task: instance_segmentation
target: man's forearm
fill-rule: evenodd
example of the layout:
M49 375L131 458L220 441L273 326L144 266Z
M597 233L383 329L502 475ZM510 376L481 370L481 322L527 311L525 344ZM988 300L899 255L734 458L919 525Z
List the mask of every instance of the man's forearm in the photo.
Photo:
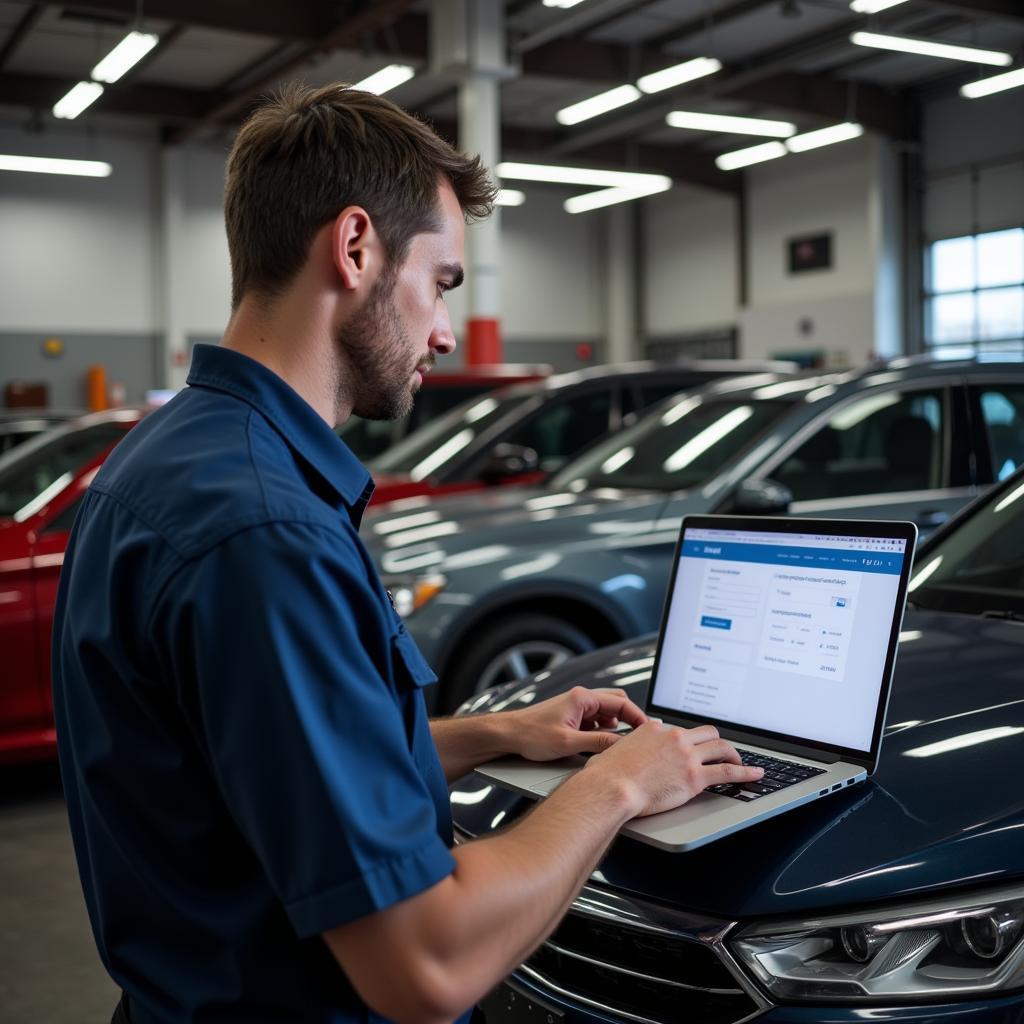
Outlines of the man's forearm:
M496 713L430 720L430 725L432 736L447 780L449 784L473 771L478 765L515 751L515 746L508 720L509 713Z

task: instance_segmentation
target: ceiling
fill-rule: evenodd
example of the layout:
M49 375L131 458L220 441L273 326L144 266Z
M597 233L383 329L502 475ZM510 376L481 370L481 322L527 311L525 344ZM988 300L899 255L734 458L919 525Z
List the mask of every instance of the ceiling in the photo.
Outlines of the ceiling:
M507 0L505 7L509 76L501 85L502 156L655 171L700 186L733 191L738 179L715 168L714 154L758 141L751 138L668 128L664 114L675 108L790 119L803 131L850 119L891 138L914 139L920 96L930 91L953 88L979 74L976 67L959 62L864 49L849 42L850 31L866 28L1024 54L1024 4L1019 0L911 0L875 16L856 15L845 0L587 0L570 9L546 8L540 0ZM457 127L457 76L430 67L430 3L425 0L290 0L286 3L257 0L0 0L0 108L6 119L21 119L46 129L52 105L136 24L161 36L158 47L83 114L75 124L103 124L115 119L141 119L158 127L168 144L231 131L259 96L291 77L311 82L356 81L390 62L412 63L418 76L387 95L453 137ZM655 95L570 128L560 127L554 116L559 108L695 55L716 57L725 67L716 75Z

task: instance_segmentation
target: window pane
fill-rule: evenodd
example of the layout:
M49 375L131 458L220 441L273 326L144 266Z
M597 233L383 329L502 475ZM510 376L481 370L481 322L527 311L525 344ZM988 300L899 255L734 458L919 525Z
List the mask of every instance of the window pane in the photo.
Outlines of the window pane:
M979 322L978 335L980 339L1017 338L1024 336L1024 287L987 290L978 293L978 316Z
M935 242L931 248L931 279L930 290L934 292L947 292L973 288L976 284L975 275L975 240L972 236Z
M1013 229L979 235L977 241L977 270L979 287L1024 283L1024 229Z
M975 337L975 301L973 293L956 293L952 294L936 296L929 301L929 341L935 344L951 342L973 341Z
M988 386L980 391L980 404L987 433L992 460L991 470L993 479L1001 480L1012 473L1024 460L1024 384L1009 384L1000 386Z
M941 391L902 394L893 392L870 395L842 409L771 475L791 490L796 501L850 497L858 495L934 489L942 486L942 465L943 407Z
M589 444L608 433L611 402L611 391L605 390L550 404L524 426L505 439L509 443L535 449L540 459L540 468L546 472L553 472Z

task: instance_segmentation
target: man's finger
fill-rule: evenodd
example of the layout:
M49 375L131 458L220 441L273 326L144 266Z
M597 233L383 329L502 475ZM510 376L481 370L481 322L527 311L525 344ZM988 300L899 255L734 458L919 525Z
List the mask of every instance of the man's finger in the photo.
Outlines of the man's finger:
M698 752L704 765L716 762L727 762L735 764L741 764L741 758L734 746L726 740L718 739L699 744Z
M730 762L726 762L704 766L704 786L709 786L727 783L740 783L758 781L763 775L763 769L750 766L737 765Z
M719 740L719 735L718 731L714 726L708 725L702 725L689 730L688 735L691 742L695 745Z
M571 733L568 742L569 749L566 753L582 753L586 752L599 753L607 749L618 741L620 737L616 732L592 731L586 732L576 731Z
M621 690L595 690L589 692L589 696L593 698L595 702L589 706L594 709L589 714L596 715L614 716L634 727L641 725L647 720L647 715Z

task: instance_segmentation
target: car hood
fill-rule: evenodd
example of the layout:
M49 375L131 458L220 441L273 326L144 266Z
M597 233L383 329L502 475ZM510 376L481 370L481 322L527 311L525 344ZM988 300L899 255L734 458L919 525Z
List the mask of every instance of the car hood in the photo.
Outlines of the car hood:
M907 611L879 769L866 783L802 807L688 853L667 853L627 838L619 838L593 878L614 888L723 917L740 919L878 902L951 887L996 883L1019 875L1024 858L1024 791L1019 783L1020 764L1024 763L1024 705L1020 667L1024 655L1024 625L950 614ZM521 707L579 683L589 686L623 685L637 703L643 703L655 647L653 637L591 653L564 665L541 682L511 685L478 698L473 710ZM453 788L452 805L456 824L471 835L485 834L500 821L506 823L530 803L472 775Z
M466 496L398 502L377 513L368 512L360 533L384 574L402 571L405 560L424 565L431 555L430 570L445 572L499 558L498 551L520 555L525 548L547 547L575 542L602 542L636 534L655 527L669 496L662 492L634 492L599 490L575 493L544 490L499 488ZM488 551L494 557L483 558Z

